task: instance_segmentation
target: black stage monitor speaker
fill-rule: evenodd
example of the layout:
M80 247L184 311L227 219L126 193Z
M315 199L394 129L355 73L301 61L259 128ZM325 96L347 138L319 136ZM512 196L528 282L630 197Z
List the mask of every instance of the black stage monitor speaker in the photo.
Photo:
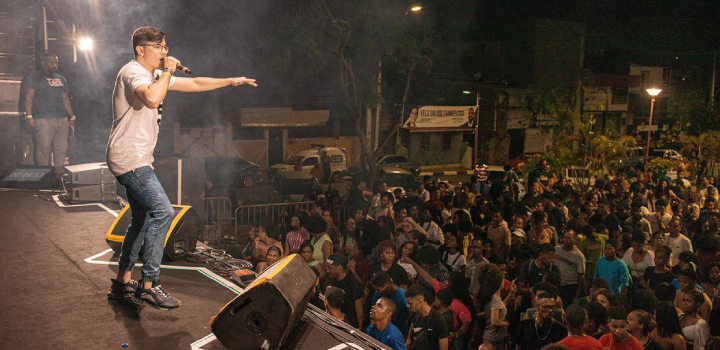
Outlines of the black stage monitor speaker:
M313 288L316 284L317 277L301 256L293 254L275 263L266 270L240 294L223 307L211 321L212 331L219 341L230 350L253 349L280 349L283 343L302 316L305 310Z
M37 189L50 188L54 180L54 174L53 167L26 165L20 164L5 174L0 183L0 187L7 188L32 189Z
M185 252L194 252L196 247L197 240L202 228L199 216L191 206L181 205L173 205L175 213L165 240L165 246L164 258L168 260L176 260ZM131 220L131 213L130 206L126 205L106 233L106 241L113 250L119 254L124 237Z

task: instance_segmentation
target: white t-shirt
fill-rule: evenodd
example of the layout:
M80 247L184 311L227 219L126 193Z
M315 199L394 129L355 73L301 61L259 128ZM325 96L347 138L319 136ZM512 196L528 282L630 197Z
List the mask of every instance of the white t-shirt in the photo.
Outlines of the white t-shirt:
M454 254L450 254L447 251L444 253L445 257L444 264L451 266L453 271L459 271L462 267L466 265L466 260L461 250L459 250Z
M122 67L117 76L114 88L112 105L113 111L113 122L106 152L106 159L109 170L116 176L133 170L143 166L152 166L154 160L153 153L157 142L159 130L158 122L160 117L157 109L151 109L145 106L140 99L134 95L134 90L143 85L150 85L156 81L153 74L136 61L132 61ZM176 81L174 76L170 80L170 86Z
M627 266L631 276L636 279L643 277L645 272L648 267L655 267L654 256L654 252L647 249L643 260L637 264L632 258L634 252L634 248L630 247L626 252L622 258L622 260Z
M671 248L672 253L669 262L669 266L674 266L678 264L678 258L680 254L685 251L693 252L692 245L690 239L681 233L677 238L672 238L669 233L666 233L665 238L665 245Z

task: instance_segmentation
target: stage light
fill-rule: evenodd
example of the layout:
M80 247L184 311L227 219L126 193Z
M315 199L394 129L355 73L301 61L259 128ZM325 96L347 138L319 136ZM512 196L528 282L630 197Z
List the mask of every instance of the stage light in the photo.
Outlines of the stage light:
M410 11L416 12L420 11L424 8L421 6L418 5L411 7Z
M85 37L87 38L82 38L78 40L78 48L82 51L91 51L93 48L93 40L90 38Z

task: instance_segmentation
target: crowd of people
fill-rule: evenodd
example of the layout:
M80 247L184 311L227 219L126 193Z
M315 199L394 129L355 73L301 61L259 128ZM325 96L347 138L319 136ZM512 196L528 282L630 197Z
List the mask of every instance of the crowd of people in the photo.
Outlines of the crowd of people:
M328 200L307 211L298 210L280 222L267 223L252 229L245 258L256 263L258 273L283 256L298 252L319 277L312 303L394 349L453 349L520 350L559 349L708 350L719 349L720 337L720 215L715 178L701 177L693 187L681 174L675 180L630 169L611 177L598 178L584 191L557 176L545 161L529 174L526 195L521 194L509 166L503 178L491 182L481 168L467 183L451 183L427 177L415 184L391 192L381 178L371 192L354 183L344 197L329 192ZM333 220L340 205L353 208L354 214L341 224Z

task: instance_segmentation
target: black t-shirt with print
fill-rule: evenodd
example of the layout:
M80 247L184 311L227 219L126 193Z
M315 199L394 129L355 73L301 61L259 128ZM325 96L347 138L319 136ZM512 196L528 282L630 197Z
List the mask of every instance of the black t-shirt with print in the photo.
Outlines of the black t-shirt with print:
M435 350L439 349L439 340L448 337L449 331L447 328L446 322L442 315L435 309L431 309L429 314L426 316L422 316L419 312L411 316L412 342L409 350Z

